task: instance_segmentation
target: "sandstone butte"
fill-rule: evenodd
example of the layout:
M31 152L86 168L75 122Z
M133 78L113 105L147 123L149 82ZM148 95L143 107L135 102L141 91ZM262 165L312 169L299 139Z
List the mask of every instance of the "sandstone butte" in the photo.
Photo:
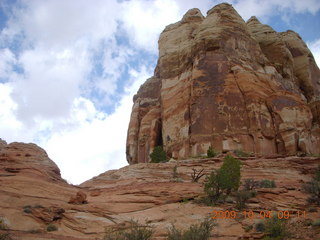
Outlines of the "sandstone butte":
M159 41L159 59L153 76L142 85L135 97L127 137L127 159L129 163L149 162L149 155L155 146L162 146L170 157L177 159L184 159L205 154L210 145L216 150L224 152L237 149L263 156L278 154L283 155L294 155L298 153L320 154L320 72L311 53L299 35L292 31L278 33L269 26L261 24L255 16L245 22L229 4L221 4L209 10L205 18L198 9L190 9L179 22L167 26L161 34Z
M265 235L250 228L257 222L260 212L269 210L275 213L285 210L290 211L289 228L292 239L320 239L320 228L310 226L311 222L319 218L320 207L307 203L308 194L303 191L302 185L311 180L320 162L320 158L311 155L319 153L319 71L310 52L299 36L293 32L277 33L270 27L262 24L253 16L246 24L229 4L219 4L209 11L205 19L197 8L188 11L180 22L168 26L160 36L159 45L160 53L155 75L144 84L134 98L134 104L128 133L127 154L130 165L120 169L108 171L77 186L69 184L61 177L59 169L44 150L34 144L18 143L7 143L0 138L0 234L8 239L39 240L85 240L102 239L107 226L125 227L131 219L150 224L155 230L154 240L165 240L167 228L174 224L180 229L186 229L191 225L213 215L213 211L234 209L234 203L228 202L214 207L197 204L195 200L203 195L204 176L196 183L191 181L192 169L204 170L205 175L221 166L224 156L236 148L253 153L251 157L241 157L241 181L250 178L257 180L267 179L276 181L276 188L258 188L256 197L249 200L245 211L252 211L256 215L253 219L242 217L242 211L236 210L238 219L216 219L217 226L212 230L210 239L232 240L241 239L262 239ZM149 152L157 145L162 145L171 157L178 159L163 163L148 163ZM216 158L190 158L205 153L209 144L221 152ZM57 226L57 231L46 231L49 224ZM173 176L173 169L177 165L177 176Z

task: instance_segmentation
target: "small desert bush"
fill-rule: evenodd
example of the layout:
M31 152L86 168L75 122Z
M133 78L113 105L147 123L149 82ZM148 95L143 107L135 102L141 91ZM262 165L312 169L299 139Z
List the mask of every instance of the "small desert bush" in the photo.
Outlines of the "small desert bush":
M320 227L320 219L317 219L313 221L312 224L313 227Z
M239 192L235 192L236 205L235 207L239 210L243 210L246 206L247 201L251 198L255 196L256 192L252 191L237 191Z
M207 151L207 157L210 158L217 156L217 152L215 152L215 150L211 147L213 146L209 146L208 150Z
M10 233L0 233L0 240L12 240L11 235L10 237Z
M253 225L248 225L244 227L245 232L249 232L253 229Z
M172 176L175 180L176 177L177 179L179 175L177 170L177 166L176 164L173 168Z
M153 151L150 155L151 161L151 163L155 163L166 162L166 153L161 146L156 146L158 147L155 147Z
M57 231L58 230L57 226L53 225L55 224L50 223L49 226L48 224L46 229L48 232Z
M265 230L265 225L264 221L261 221L261 220L255 223L255 231L260 232L264 232Z
M32 206L28 205L26 205L23 207L23 211L28 214L32 213Z
M302 186L305 192L309 193L310 195L310 197L306 200L310 203L313 203L317 205L320 205L320 165L319 165L314 177L313 177L312 181L306 183Z
M272 180L264 179L259 182L259 187L262 188L275 188L276 186L275 182L273 181L275 180Z
M103 240L150 240L153 234L153 229L148 225L142 225L137 222L131 219L129 227L124 228L120 228L110 227L106 229L106 232L104 237Z
M215 225L213 221L210 219L205 219L205 220L198 224L194 224L192 225L186 230L185 231L179 230L173 225L168 229L168 233L167 240L205 240L209 239L210 235L211 232Z
M240 179L241 173L240 175L241 162L237 159L236 159L231 156L226 156L220 169L212 171L210 175L206 178L206 182L204 186L204 190L207 196L206 197L210 200L211 204L215 204L219 199L224 199L232 192L237 191L240 185Z
M250 154L243 151L239 149L233 151L236 156L239 157L250 157Z
M268 239L281 240L285 238L289 233L287 229L287 224L286 220L282 219L279 219L278 216L275 215L265 221L265 229L264 231L266 234L268 236L263 239Z
M260 183L259 185L259 181L257 181L251 178L247 179L246 180L245 178L243 187L245 191L251 191L259 187Z
M6 226L5 221L1 216L0 218L0 230L6 230L7 228L7 224Z

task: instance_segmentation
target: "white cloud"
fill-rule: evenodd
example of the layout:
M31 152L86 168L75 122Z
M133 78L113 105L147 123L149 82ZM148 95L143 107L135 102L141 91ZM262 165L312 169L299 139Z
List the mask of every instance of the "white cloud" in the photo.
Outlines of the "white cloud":
M256 16L260 18L264 21L267 21L269 17L277 14L281 14L283 16L283 20L287 20L288 16L288 12L292 14L293 13L303 13L308 12L314 14L320 10L320 1L316 0L303 0L305 1L297 0L267 0L269 1L261 0L243 0L239 1L235 0L234 1L230 1L238 12L244 19L244 20L248 20L251 16Z
M120 102L114 113L110 115L106 115L102 112L97 111L89 99L78 99L78 103L73 111L75 118L80 124L73 129L59 132L52 132L50 137L41 144L47 151L50 157L55 160L62 172L62 176L71 182L77 184L98 174L109 169L115 169L127 165L125 153L125 144L127 132L132 105L132 96L137 91L139 86L144 82L147 77L151 75L151 69L147 70L145 66L138 71L134 70L130 71L132 85L128 86L126 90L126 94L122 97Z
M176 2L171 0L161 0L149 1L137 0L135 1L127 1L123 3L123 17L124 27L130 36L133 46L136 45L136 46L150 52L157 53L157 43L159 35L166 25L170 24L179 20L180 20L179 8Z
M98 41L103 38L111 38L116 31L117 27L116 17L120 8L116 0L108 0L107 2L102 0L97 0L93 3L85 0L79 0L75 1L71 0L58 1L54 0L21 0L16 7L11 10L13 14L10 19L6 31L9 35L19 32L23 33L26 39L25 44L40 44L47 48L60 47L73 44L80 39L88 41L88 43Z
M312 42L308 42L307 44L314 57L316 62L319 68L320 66L320 39L318 39Z

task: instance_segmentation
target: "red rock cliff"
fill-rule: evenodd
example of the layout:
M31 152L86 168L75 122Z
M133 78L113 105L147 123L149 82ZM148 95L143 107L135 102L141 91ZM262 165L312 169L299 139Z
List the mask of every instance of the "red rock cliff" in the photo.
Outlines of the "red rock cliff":
M299 35L292 31L278 33L269 26L261 24L254 16L246 23L230 4L220 4L209 10L205 18L198 9L190 9L179 22L167 26L160 36L159 43L159 57L154 76L147 80L140 88L134 99L127 139L127 159L130 164L149 161L149 155L155 146L162 145L170 156L181 159L206 153L211 144L218 152L239 149L260 155L279 154L295 154L299 152L320 154L320 72L311 53Z

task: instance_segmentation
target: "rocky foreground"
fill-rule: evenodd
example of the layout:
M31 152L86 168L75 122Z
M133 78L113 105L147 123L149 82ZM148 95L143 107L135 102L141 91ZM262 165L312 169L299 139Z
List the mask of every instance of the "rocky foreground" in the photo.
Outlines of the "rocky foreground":
M202 170L207 174L222 165L222 157L214 158L190 159L165 163L141 163L106 172L78 186L67 184L60 176L59 169L48 157L45 151L33 144L15 143L7 144L3 141L0 147L0 216L6 226L7 230L1 230L2 234L7 233L14 239L35 240L54 239L83 240L102 239L106 226L124 225L132 219L137 220L141 223L148 223L154 227L155 232L154 239L164 239L168 228L173 223L179 228L186 228L212 215L214 210L235 210L240 219L220 219L216 220L217 225L211 233L211 239L260 239L264 235L253 230L246 230L257 221L261 211L268 210L275 212L287 210L291 213L290 218L293 235L291 239L318 239L320 235L320 229L312 227L307 223L320 217L320 208L309 205L306 200L309 195L302 191L302 184L310 180L317 166L320 162L320 158L312 157L288 157L258 158L249 157L240 159L242 163L242 181L247 178L275 180L276 188L263 188L257 189L257 196L249 200L246 211L254 211L255 215L254 219L242 218L243 212L235 209L232 202L213 207L198 204L197 199L204 195L203 188L204 177L200 179L198 183L192 182L191 174L193 169ZM58 230L49 232L47 227L51 224L56 226ZM177 165L177 176L173 176L173 169ZM298 218L298 210L301 214ZM306 211L303 217L302 211Z

